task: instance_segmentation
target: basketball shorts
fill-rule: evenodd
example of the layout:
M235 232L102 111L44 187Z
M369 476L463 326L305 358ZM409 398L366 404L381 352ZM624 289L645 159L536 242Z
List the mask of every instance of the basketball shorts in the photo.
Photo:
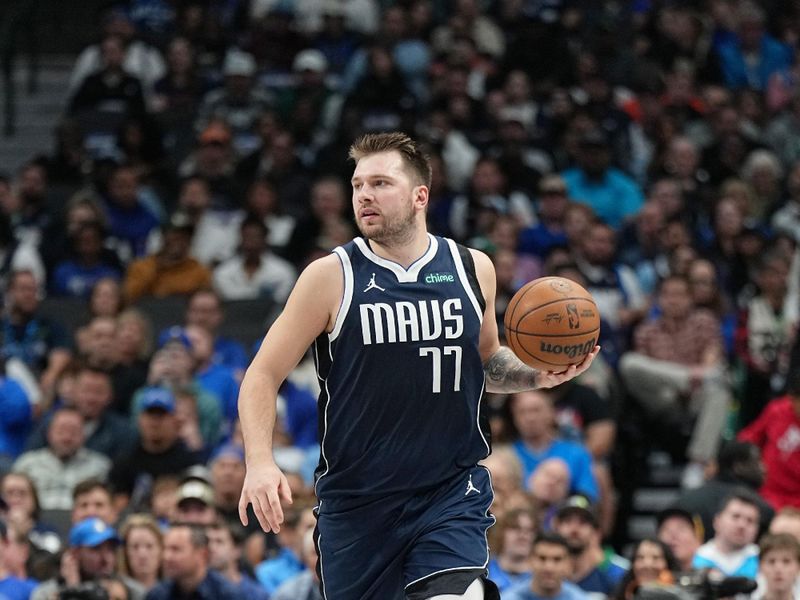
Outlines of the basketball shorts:
M465 470L435 489L380 498L322 500L317 509L317 524L315 535L319 559L317 567L325 600L420 600L441 594L462 594L476 578L483 577L487 590L496 589L485 577L488 560L487 529L496 521L489 511L493 498L489 472L482 466ZM485 598L498 597L488 590Z

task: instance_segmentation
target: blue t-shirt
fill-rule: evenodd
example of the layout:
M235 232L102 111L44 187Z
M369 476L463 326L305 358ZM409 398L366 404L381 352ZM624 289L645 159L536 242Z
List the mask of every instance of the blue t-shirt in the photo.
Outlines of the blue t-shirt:
M57 265L53 274L52 289L53 293L58 296L83 297L88 297L98 280L108 277L119 280L120 274L117 269L109 265L101 264L90 267L83 266L72 260L66 260Z
M225 419L230 422L235 421L238 417L238 409L237 405L239 390L239 384L234 375L233 370L226 366L214 364L212 364L202 372L196 375L196 379L202 388L214 394L221 402L220 409Z
M222 337L217 337L214 343L213 354L211 359L214 364L218 364L226 366L234 370L243 370L247 368L248 364L248 358L244 348L240 343L233 340Z
M38 586L38 582L31 579L21 579L11 576L0 580L0 599L5 600L29 600L34 589Z
M562 176L568 188L569 196L577 201L590 206L600 219L615 229L619 229L625 219L638 213L644 203L644 197L640 188L636 182L621 171L610 167L601 180L588 179L582 169L574 168L563 172Z
M523 481L527 482L534 470L545 460L551 458L559 458L565 461L568 466L571 477L571 492L584 494L593 502L597 500L599 495L598 485L592 471L592 459L587 449L581 444L558 439L553 441L551 445L541 453L536 453L529 448L520 439L512 445L523 466Z
M529 585L532 578L530 571L516 574L504 571L500 566L497 560L493 558L488 565L488 574L489 578L498 588L501 592L516 586Z
M698 548L692 562L692 567L698 569L708 568L717 570L729 577L737 576L755 579L758 573L758 546L751 544L734 553L722 553L712 539Z
M258 581L269 593L273 593L282 583L305 570L305 566L295 555L290 549L283 548L276 557L265 561L256 566L254 571Z
M630 565L628 561L610 551L606 551L603 562L585 576L582 580L575 582L580 588L586 592L602 594L607 596L611 596L618 586L619 583L628 571Z
M546 597L535 594L531 588L531 584L527 583L519 584L512 587L503 592L502 596L503 600L589 600L589 596L585 592L575 585L566 581L562 583L560 592L554 596Z

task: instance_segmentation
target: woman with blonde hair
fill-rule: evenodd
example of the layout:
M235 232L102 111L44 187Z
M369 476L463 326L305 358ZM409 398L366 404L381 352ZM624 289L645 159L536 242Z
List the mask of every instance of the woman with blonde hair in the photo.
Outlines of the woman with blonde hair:
M119 553L119 572L138 583L148 591L160 581L163 549L163 535L156 521L152 516L145 514L133 514L126 518L119 530L122 541Z

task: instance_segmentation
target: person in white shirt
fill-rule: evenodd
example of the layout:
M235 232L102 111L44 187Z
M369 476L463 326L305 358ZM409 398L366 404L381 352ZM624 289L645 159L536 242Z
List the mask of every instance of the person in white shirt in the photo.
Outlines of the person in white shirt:
M285 260L269 252L266 241L268 231L262 220L248 215L243 221L240 227L240 249L237 255L218 266L213 273L213 284L224 300L236 300L268 298L281 305L285 302L297 278L296 270Z

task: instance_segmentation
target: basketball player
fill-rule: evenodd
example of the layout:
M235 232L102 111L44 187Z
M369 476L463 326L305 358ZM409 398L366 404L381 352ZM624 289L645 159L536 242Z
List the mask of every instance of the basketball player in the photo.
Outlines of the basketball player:
M527 367L507 348L499 346L494 309L495 273L488 256L427 233L426 219L431 173L429 162L412 140L400 133L366 135L351 146L350 157L357 163L352 178L352 203L362 236L309 265L300 276L283 312L272 326L242 381L239 406L246 451L247 473L238 509L244 524L249 503L264 530L278 531L284 516L280 501L292 502L288 482L273 460L271 448L277 389L312 344L322 389L318 403L322 449L316 475L318 572L324 598L332 600L468 599L499 598L495 586L485 579L488 556L486 532L495 520L488 511L493 497L488 471L476 464L490 452L484 417L478 408L483 390L504 393L558 385L588 368L600 347L563 373L540 372Z

